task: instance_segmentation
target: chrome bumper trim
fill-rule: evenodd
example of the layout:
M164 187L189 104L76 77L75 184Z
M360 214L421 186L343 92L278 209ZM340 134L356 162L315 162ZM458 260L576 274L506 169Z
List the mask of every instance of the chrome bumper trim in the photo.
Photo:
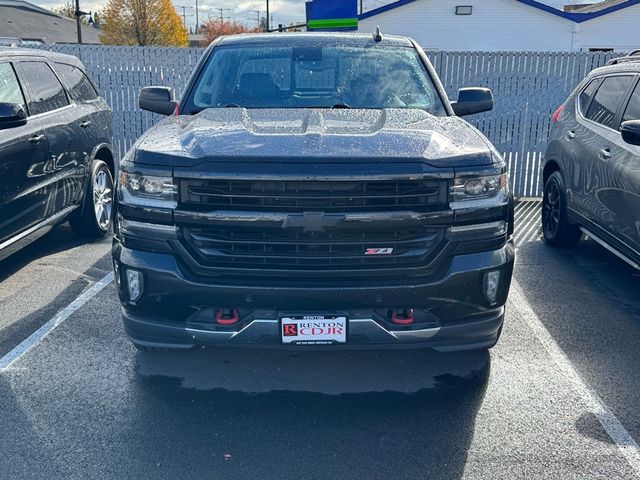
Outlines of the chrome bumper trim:
M440 331L442 327L414 330L388 330L372 319L349 319L349 335L364 335L373 342L387 342L391 339L400 342L419 342L432 338ZM256 319L238 331L214 331L190 328L185 329L191 334L193 339L203 339L243 343L244 338L258 338L264 336L278 336L280 332L278 330L279 321L270 319Z

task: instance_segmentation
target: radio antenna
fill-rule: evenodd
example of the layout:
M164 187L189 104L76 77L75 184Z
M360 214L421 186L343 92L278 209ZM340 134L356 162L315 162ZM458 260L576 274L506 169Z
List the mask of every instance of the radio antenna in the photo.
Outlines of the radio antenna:
M376 26L376 29L373 35L373 38L375 42L381 42L383 38L381 32L380 25Z

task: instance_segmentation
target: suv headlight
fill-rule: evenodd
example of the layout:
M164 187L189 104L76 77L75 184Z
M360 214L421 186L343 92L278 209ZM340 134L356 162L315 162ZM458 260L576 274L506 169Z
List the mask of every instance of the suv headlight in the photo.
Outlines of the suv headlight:
M118 193L118 198L121 203L129 205L135 205L149 207L175 209L177 206L177 186L173 182L173 178L168 176L161 176L132 173L121 171L119 176Z
M505 173L498 175L476 176L463 177L455 178L452 185L450 198L452 208L481 208L484 206L494 206L506 203L508 202L509 194L508 175Z

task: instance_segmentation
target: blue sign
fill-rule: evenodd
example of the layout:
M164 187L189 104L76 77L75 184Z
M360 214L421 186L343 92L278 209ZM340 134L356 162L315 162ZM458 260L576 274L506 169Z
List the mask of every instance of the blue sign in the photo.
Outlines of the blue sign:
M357 0L314 0L306 3L307 23L308 30L334 31L339 30L356 30L358 25L358 13Z

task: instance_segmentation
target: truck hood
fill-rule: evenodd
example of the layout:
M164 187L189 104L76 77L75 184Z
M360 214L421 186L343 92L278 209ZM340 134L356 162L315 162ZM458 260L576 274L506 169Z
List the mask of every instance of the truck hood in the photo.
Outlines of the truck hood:
M356 163L361 162L418 162L436 167L460 167L483 166L499 161L500 157L487 139L471 125L458 117L436 117L422 110L412 109L361 110L337 109L257 109L227 108L223 109L207 109L194 116L168 117L147 131L134 146L132 160L137 163L181 167L188 167L211 162L275 162L279 163L322 162Z

